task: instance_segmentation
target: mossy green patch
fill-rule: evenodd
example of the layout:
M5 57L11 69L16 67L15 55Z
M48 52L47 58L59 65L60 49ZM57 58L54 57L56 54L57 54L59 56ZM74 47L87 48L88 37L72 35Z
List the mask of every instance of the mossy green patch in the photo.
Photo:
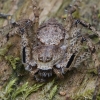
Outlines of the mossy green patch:
M50 100L52 100L54 96L57 91L57 87L59 86L55 85L50 92L49 99Z
M88 90L82 94L82 93L79 94L74 96L73 98L72 96L73 100L92 100L93 90L94 92L93 88L92 90Z
M80 18L79 10L76 10L73 14L72 13L73 17L77 19Z
M9 48L13 45L10 43L8 43L6 47L2 48L0 48L0 56L6 56L4 55L8 52Z
M44 85L44 83L40 83L42 84L35 84L32 86L27 88L27 90L23 96L25 97L23 98L27 98L32 92L36 92L40 87Z
M18 79L14 79L10 81L5 88L5 89L0 91L0 100L9 100L11 95L9 94L12 93L13 89L14 91L13 87L15 84L17 80Z
M98 18L100 18L100 12L98 15Z
M15 57L10 55L9 56L5 56L5 59L11 63L9 64L11 64L13 69L16 69L16 66L17 62L21 59L19 57Z
M98 73L97 69L95 68L91 68L93 69L88 69L87 71L88 73L92 73L97 75Z
M50 82L49 82L43 87L41 92L39 94L38 100L53 100L54 96L55 96L58 89L58 85L56 83L55 85L55 80L54 80ZM45 96L45 94L46 94L46 95Z
M0 93L0 100L17 100L18 96L20 95L23 100L27 100L26 99L32 92L36 92L40 87L44 85L43 83L37 84L35 84L31 86L29 86L28 82L24 83L22 86L18 86L16 85L17 79L17 78L11 80L10 81L5 88L6 89L3 89Z
M21 86L17 88L16 89L12 94L12 96L13 100L15 100L15 97L16 99L18 95L22 94L22 98L25 99L33 92L36 92L42 85L43 87L43 83L39 84L34 84L33 86L29 86L27 81L26 83L25 83Z
M100 91L99 94L97 96L97 100L100 100Z

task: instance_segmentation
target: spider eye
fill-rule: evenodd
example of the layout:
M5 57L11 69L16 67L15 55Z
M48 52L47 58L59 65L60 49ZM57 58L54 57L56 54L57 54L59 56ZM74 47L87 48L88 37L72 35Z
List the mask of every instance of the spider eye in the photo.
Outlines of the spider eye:
M43 57L39 57L38 60L42 62L43 62Z
M48 62L52 60L52 57L40 57L37 59L41 62Z
M47 57L46 60L48 62L52 60L52 57Z

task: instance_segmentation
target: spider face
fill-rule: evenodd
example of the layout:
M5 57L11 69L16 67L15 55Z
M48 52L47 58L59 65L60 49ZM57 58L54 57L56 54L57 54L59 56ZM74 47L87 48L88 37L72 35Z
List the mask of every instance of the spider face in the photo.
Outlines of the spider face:
M58 64L61 58L63 58L63 56L65 52L65 50L60 47L55 46L51 45L53 46L49 45L51 46L45 46L41 45L43 46L38 46L34 48L33 49L33 53L32 51L34 62L35 60L36 65L34 66L31 66L33 70L30 71L34 71L34 67L37 68L35 70L39 69L38 70L37 73L34 74L38 74L40 77L44 78L42 77L48 77L53 76L51 75L55 72L54 71L56 64Z
M45 70L52 69L52 65L53 55L53 47L49 46L39 46L35 48L34 47L33 54L33 58L35 61L37 65L37 68L43 70Z
M48 70L52 70L54 66L58 61L59 63L59 60L63 57L64 53L64 50L61 48L53 46L38 46L35 48L34 49L32 53L33 53L33 58L37 65L37 68L41 70L46 70L44 71Z
M53 58L53 52L51 47L46 47L48 46L45 47L40 49L40 53L38 55L38 61L45 63L50 62Z

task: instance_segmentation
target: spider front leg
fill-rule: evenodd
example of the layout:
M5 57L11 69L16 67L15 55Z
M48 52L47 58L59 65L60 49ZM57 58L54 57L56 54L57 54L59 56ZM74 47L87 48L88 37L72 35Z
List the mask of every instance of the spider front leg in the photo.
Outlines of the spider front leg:
M97 29L90 24L82 20L77 19L76 22L76 24L79 24L83 26L84 27L85 27L93 32L98 36L100 37L100 32L96 30Z
M21 36L22 40L22 44L21 42L22 48L22 59L23 63L29 64L29 63L31 59L31 44L30 46L27 34L24 34Z
M39 27L39 17L42 10L42 8L41 10L39 6L38 8L38 3L36 1L32 1L33 7L34 18L33 27L34 33L37 33L37 31Z
M73 68L77 68L80 64L86 60L91 57L91 55L95 52L95 48L91 41L90 42L88 38L88 41L83 37L81 33L81 29L77 24L76 26L76 22L73 21L73 23L70 29L65 37L66 37L65 40L65 44L69 46L67 46L66 54L62 61L55 66L59 69L61 69L61 73L63 73L63 74L69 70L71 70ZM82 46L83 46L84 41L86 41L88 47L87 50L83 50Z
M94 65L96 65L93 67L98 68L100 67L100 62L97 54L96 53L96 52L98 48L95 48L97 47L93 44L92 40L88 39L87 42L88 47L91 53L93 61L94 61Z
M22 62L24 65L26 70L30 71L32 71L35 66L36 68L36 63L32 58L32 47L31 43L30 43L28 38L30 38L26 35L28 34L24 34L23 36L22 34L22 48L21 46L22 50L22 54L21 52L22 56ZM34 72L35 72L35 71L34 70ZM33 72L31 72L31 73L32 73Z
M0 13L0 18L7 19L8 23L8 24L12 23L12 15Z
M33 74L33 67L37 65L36 64L32 58L31 55L32 57L32 48L37 45L37 36L36 38L37 34L37 30L39 25L39 13L40 15L39 10L39 8L37 8L37 5L35 5L33 6L34 20L32 21L28 19L21 20L16 22L10 23L10 24L6 26L1 28L0 31L0 47L1 47L6 43L7 43L9 39L13 36L17 35L21 37L21 42L22 40L21 44L21 48L22 62L25 66L26 68L24 69L31 71L32 71ZM36 71L36 70L34 71L35 73Z
M81 28L78 23L79 23L77 19L77 21L75 20L74 19L72 15L72 13L76 11L78 7L79 3L80 2L76 2L76 3L68 12L68 16L66 20L66 27L65 25L66 31L65 40L64 45L67 45L66 55L63 60L56 65L57 68L60 69L61 69L61 73L59 75L62 73L68 72L67 71L72 69L74 67L76 68L77 67L83 62L87 59L90 58L92 52L94 52L94 49L92 45L91 47L91 51L89 47L88 50L89 51L85 51L83 50L82 52L82 45L85 40L86 42L86 39L82 36L81 32ZM94 31L94 28L92 27L88 27L93 31Z
M100 66L99 60L98 59L98 55L94 52L96 52L96 49L98 49L93 43L91 39L87 38L87 45L92 55L93 61L95 61L95 67L98 68L96 67ZM100 32L98 31L91 25L90 24L80 20L77 20L77 23L81 24L82 26L87 28L93 32L99 37L100 37Z
M33 7L34 19L32 29L33 27L32 31L33 29L34 38L33 38L35 41L35 45L33 42L32 47L30 42L30 44L27 44L29 40L27 39L27 35L26 34L22 36L22 40L23 44L22 43L23 51L23 62L28 64L28 65L25 69L32 72L30 73L33 74L36 72L34 71L32 71L32 65L33 67L37 65L36 64L32 58L32 48L37 45L36 41L37 43L37 39L36 35L37 37L37 32L39 25L39 16L41 12L40 8L38 7L37 2L33 1L32 4L33 2ZM31 48L29 47L31 46Z

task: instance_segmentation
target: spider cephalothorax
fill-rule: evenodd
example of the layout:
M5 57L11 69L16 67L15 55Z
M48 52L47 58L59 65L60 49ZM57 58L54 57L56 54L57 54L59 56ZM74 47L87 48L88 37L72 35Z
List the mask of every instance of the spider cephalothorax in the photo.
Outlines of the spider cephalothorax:
M37 74L40 78L40 79L41 82L43 78L52 76L53 73L55 73L58 77L63 78L63 74L69 70L73 67L75 67L75 68L80 65L80 63L84 61L92 55L93 55L94 58L93 59L96 57L95 54L96 49L94 45L91 40L87 37L84 37L81 32L81 28L80 25L85 27L91 30L98 36L100 36L100 32L96 31L96 29L89 24L84 22L85 21L78 20L73 18L72 13L76 11L77 8L79 3L77 2L68 12L67 17L65 21L66 25L65 26L59 23L56 19L52 18L43 23L39 26L39 9L35 4L33 7L35 17L33 21L27 19L12 23L8 26L8 25L2 28L1 29L0 33L4 34L3 33L5 29L10 29L6 32L6 36L2 36L1 38L3 37L0 42L0 46L4 45L9 39L9 38L15 34L20 35L22 40L22 47L21 45L22 51L22 62L25 66L25 69L29 71L34 76L35 76L36 80L39 80L36 76ZM86 42L87 47L86 49L84 48L83 47L84 42ZM100 64L99 63L95 65L97 66L96 67Z

